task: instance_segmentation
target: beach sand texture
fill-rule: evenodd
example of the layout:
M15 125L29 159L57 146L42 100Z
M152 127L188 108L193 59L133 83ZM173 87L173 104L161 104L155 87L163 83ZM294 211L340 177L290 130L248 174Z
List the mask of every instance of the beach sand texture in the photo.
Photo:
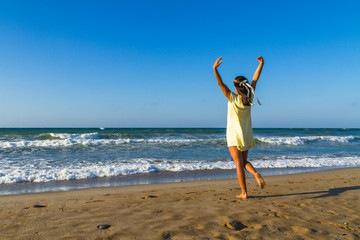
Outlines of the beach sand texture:
M266 177L267 185L264 189L258 188L254 178L247 178L249 199L243 200L235 198L240 190L237 180L227 180L134 186L114 188L88 189L76 191L6 196L0 197L0 239L230 239L360 239L360 168Z

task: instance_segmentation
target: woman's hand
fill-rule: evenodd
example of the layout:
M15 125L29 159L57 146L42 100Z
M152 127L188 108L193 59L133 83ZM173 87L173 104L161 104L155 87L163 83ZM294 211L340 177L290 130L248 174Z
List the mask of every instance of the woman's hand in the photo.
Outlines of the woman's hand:
M217 67L221 65L222 61L219 61L223 58L221 57L217 59L214 64L213 67L214 70L218 68Z
M262 56L260 56L256 59L261 63L259 64L264 64L264 60Z
M253 81L252 81L251 85L255 92L256 85L259 78L264 64L264 60L262 56L260 56L256 59L259 61L259 64L253 77Z
M217 69L217 67L221 65L222 61L219 61L223 58L221 57L214 62L213 68L215 75L217 81L222 91L227 98L229 100L230 100L231 92L228 87L224 84L219 73Z

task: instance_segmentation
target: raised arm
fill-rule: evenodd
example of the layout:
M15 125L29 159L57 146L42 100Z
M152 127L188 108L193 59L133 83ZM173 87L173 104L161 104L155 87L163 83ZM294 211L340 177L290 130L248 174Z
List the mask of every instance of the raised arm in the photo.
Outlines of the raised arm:
M221 57L214 62L213 68L215 75L217 81L222 91L226 97L230 100L231 92L229 88L224 84L219 73L217 69L217 67L219 67L222 62L223 61L219 61L223 58Z
M257 59L259 62L259 64L257 68L253 77L253 81L252 81L251 85L253 88L255 92L256 85L259 78L264 64L264 60L262 56L258 57Z

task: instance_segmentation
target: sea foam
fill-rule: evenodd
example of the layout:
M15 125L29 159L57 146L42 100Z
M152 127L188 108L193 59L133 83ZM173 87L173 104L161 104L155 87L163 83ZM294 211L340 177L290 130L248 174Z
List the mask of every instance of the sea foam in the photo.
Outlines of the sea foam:
M199 142L204 143L225 143L225 138L213 138L209 139L195 138L182 138L160 137L142 138L138 138L120 137L111 139L107 138L100 138L97 132L95 133L74 134L64 133L55 133L41 134L41 137L47 139L37 140L23 140L23 139L12 141L0 141L0 148L17 148L40 147L67 147L75 145L83 145L87 146L92 145L115 145L137 143L164 144L187 144Z
M0 184L8 183L27 182L44 182L60 180L85 179L99 177L105 177L120 176L136 174L143 174L155 172L162 172L166 171L175 172L199 170L235 169L235 165L231 159L207 161L159 160L160 159L146 159L140 158L138 159L121 160L113 162L103 162L91 163L87 162L70 164L69 166L51 166L51 163L45 161L41 164L37 166L30 164L9 165L9 161L0 161L2 165L2 171L0 175ZM256 159L251 161L255 168L289 168L312 167L360 167L360 157L344 156L326 156L322 157L314 156L295 157L289 156L284 156L276 158L270 158Z
M169 144L176 145L197 143L208 144L219 144L226 145L226 140L224 135L216 138L197 138L175 137L161 137L139 138L122 137L112 138L103 138L96 132L93 133L74 134L66 133L53 133L41 134L42 139L26 140L22 139L10 141L8 140L0 140L0 148L18 148L41 147L67 147L75 145L82 145L86 146L91 145L110 145L133 144L139 143L160 144ZM277 136L267 137L255 136L255 138L260 144L262 143L276 145L302 145L317 141L346 143L360 138L351 136L286 136L288 137Z
M264 143L272 144L277 145L301 145L316 141L323 141L336 142L345 143L355 139L355 137L353 136L308 136L304 137L300 136L285 137L276 136L272 137L256 137L256 139Z

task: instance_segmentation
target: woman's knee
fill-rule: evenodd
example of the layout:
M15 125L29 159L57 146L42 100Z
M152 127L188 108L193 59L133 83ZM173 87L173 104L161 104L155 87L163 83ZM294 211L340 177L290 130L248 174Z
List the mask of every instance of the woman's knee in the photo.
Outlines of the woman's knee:
M237 167L241 167L244 168L245 166L243 156L242 157L242 152L240 151L235 147L229 147L229 150L234 161Z
M243 162L244 168L249 162L247 160L243 160Z
M234 160L236 166L241 168L245 168L245 165L243 160L239 158L235 159Z

